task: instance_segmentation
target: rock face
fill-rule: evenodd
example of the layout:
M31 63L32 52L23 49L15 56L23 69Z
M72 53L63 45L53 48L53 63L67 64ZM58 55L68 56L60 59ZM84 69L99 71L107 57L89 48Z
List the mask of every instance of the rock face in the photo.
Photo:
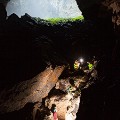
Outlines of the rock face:
M25 14L26 13L27 13L34 17L47 18L52 18L57 17L64 18L80 16L81 15L81 11L79 9L75 0L50 0L52 1L47 0L41 1L43 0L34 0L36 1L30 0L10 0L12 1L8 3L7 8L8 15L13 14L11 13L15 13L20 16Z
M76 114L78 111L79 106L80 102L80 96L79 96L75 98L72 94L68 93L69 94L64 94L57 96L58 95L54 96L50 97L52 98L46 99L46 103L45 103L48 108L51 109L53 104L57 105L56 106L58 118L60 120L75 120L76 118Z
M119 34L120 28L120 1L118 0L102 0L104 1L98 0L93 0L90 2L87 0L77 0L78 5L82 12L84 17L87 19L91 19L94 20L104 18L104 20L108 18L111 19L111 20L114 24L114 28Z
M112 22L114 23L114 27L115 31L119 34L120 30L120 1L118 0L105 0L105 2L103 2L103 5L107 7L108 11L110 11L111 9L112 13Z
M77 0L78 5L82 12L85 18L85 19L93 21L97 23L97 25L100 23L102 23L104 27L104 29L109 28L109 30L104 31L105 34L109 33L110 28L109 27L114 30L114 37L113 35L114 46L112 50L112 53L109 52L104 59L107 62L103 62L102 65L103 66L105 67L103 72L101 71L100 73L104 73L104 76L107 78L103 78L102 82L103 83L98 85L86 90L87 91L82 92L81 103L84 103L82 104L81 104L79 112L78 112L80 115L81 116L76 119L78 120L82 119L83 120L91 120L89 119L96 120L108 119L112 120L117 119L115 120L120 119L120 113L119 109L120 107L119 105L120 95L116 94L117 91L120 91L120 84L117 83L120 83L116 80L120 79L119 74L118 76L120 65L120 53L118 49L120 48L120 41L119 43L120 38L120 34L119 15L120 11L119 13L120 7L119 9L120 4L119 0L91 0L91 2L88 1L90 0ZM110 43L109 39L106 43ZM106 40L107 39L104 39L104 44ZM111 60L115 59L114 62ZM119 57L119 58L117 57L118 55ZM116 40L116 44L115 42Z
M42 72L33 78L33 79L21 82L10 89L6 90L3 90L0 94L0 113L3 114L3 117L0 117L2 120L6 119L4 115L9 113L12 112L14 116L17 114L23 114L19 111L23 111L20 109L25 109L26 104L31 103L35 104L34 105L30 111L29 109L29 115L19 119L34 120L40 120L38 119L45 120L52 120L53 118L53 105L55 105L57 110L57 116L59 120L74 120L76 119L76 115L78 111L80 103L81 91L81 89L86 88L87 88L92 84L93 80L91 80L92 74L94 71L90 71L91 77L87 74L89 73L80 74L81 72L77 74L73 72L71 75L68 73L71 77L69 77L62 79L58 80L58 78L61 74L63 71L65 67L63 66L59 66L54 68L54 69L50 66L51 67L47 68ZM14 113L14 111L18 111L18 113ZM14 117L12 119L14 120Z
M51 110L52 112L53 107L53 105L56 105L58 119L61 120L76 120L77 116L76 115L78 111L80 103L81 91L83 89L87 88L91 85L93 81L86 77L89 75L86 74L82 76L79 74L77 77L74 73L74 77L64 78L66 79L61 79L56 83L56 87L54 89L51 93L51 94L48 95L48 97L46 97L45 102L45 107L49 108L49 114ZM46 118L51 118L50 120L52 120L51 115L52 113ZM93 73L92 71L91 75Z
M58 78L62 72L64 68L65 67L57 67L54 69L53 69L50 67L46 69L46 70L39 74L35 77L33 79L22 82L15 86L11 89L8 90L4 90L0 95L0 112L2 113L11 112L17 110L18 110L24 107L26 103L30 102L34 103L35 102L42 102L42 98L45 98L53 87L54 87L58 79Z

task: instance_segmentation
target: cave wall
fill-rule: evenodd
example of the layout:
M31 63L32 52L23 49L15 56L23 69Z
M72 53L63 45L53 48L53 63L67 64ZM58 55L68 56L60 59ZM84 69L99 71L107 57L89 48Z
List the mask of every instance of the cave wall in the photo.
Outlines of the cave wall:
M120 86L119 82L120 76L119 78L120 62L119 63L120 59L119 60L120 55L120 51L118 50L120 47L120 41L119 43L120 37L120 27L119 23L120 15L120 4L119 0L100 0L102 1L96 0L91 0L89 4L89 0L77 0L77 2L86 20L92 21L93 23L97 23L96 25L100 24L103 29L104 33L110 35L110 30L109 32L110 29L114 31L112 34L113 34L113 44L110 41L110 39L106 40L108 39L103 38L103 42L104 44L107 40L107 44L106 47L109 51L105 56L103 59L101 55L101 58L102 62L100 62L99 66L104 67L103 71L104 75L102 75L102 72L98 66L98 71L100 74L101 83L99 83L95 85L90 87L89 89L82 91L81 102L78 114L77 116L78 116L77 120L81 119L82 120L90 120L88 119L97 120L119 120L120 118L120 109L119 111L120 106L119 103L120 99L120 95L116 93L120 90ZM113 45L110 49L108 47L111 43ZM111 53L110 51L111 48Z
M64 66L60 66L53 69L51 67L47 68L42 72L33 78L34 79L24 81L19 83L10 89L9 90L5 89L0 93L0 113L12 112L13 111L18 110L24 107L26 103L34 103L39 101L40 102L41 102L43 97L44 98L49 95L48 94L50 91L55 85L58 80L58 78L61 74L64 69Z
M80 10L81 10L83 15L85 18L89 18L96 17L96 15L98 11L98 5L100 4L100 0L91 0L89 3L89 0L76 0Z
M78 5L82 12L84 17L85 17L85 19L93 20L100 19L104 19L104 20L108 18L111 19L112 23L113 21L114 27L114 28L118 34L120 31L120 4L119 0L91 0L91 2L88 1L90 0L76 0Z

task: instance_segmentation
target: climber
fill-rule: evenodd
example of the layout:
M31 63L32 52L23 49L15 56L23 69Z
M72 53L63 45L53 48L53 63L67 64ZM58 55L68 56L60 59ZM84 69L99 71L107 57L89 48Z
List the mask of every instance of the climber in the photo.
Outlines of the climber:
M56 104L53 109L53 120L58 120L57 115L57 111Z
M74 67L75 70L78 70L80 66L80 62L77 60L75 60Z
M87 62L89 70L92 70L93 68L93 64L89 62Z

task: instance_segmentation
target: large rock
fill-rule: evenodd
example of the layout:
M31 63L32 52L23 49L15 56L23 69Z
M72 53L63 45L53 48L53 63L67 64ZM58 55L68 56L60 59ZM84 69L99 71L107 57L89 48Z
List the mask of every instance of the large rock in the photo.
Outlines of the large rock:
M5 90L0 93L0 112L2 113L11 112L17 110L18 110L24 107L26 103L30 102L34 103L35 102L41 102L43 97L44 98L45 98L53 87L54 87L58 79L58 78L61 74L64 68L64 66L59 66L54 69L50 67L45 70L41 73L36 76L32 79L30 80L24 81L16 85L12 88L8 90Z
M72 94L68 93L68 94L57 95L53 96L48 99L46 99L46 107L49 107L47 108L52 109L52 106L55 104L56 105L58 118L60 120L75 120L76 118L76 114L78 111L79 106L80 102L80 96L79 96L75 98Z
M89 3L89 0L76 0L80 10L82 11L82 13L86 20L87 19L95 19L97 16L99 9L99 5L101 1L102 0L91 0Z
M120 28L120 1L118 0L105 0L103 3L103 5L107 7L108 11L110 11L111 9L112 13L112 21L114 24L114 28L118 36L119 36Z
M91 0L91 2L88 1L90 0L77 0L78 5L81 10L83 14L86 19L90 19L94 20L100 18L105 18L109 17L110 18L111 16L111 20L114 24L114 28L115 28L117 27L115 26L120 26L120 4L119 0L101 0L103 1L99 0ZM120 32L120 28L116 28L118 29L119 29Z

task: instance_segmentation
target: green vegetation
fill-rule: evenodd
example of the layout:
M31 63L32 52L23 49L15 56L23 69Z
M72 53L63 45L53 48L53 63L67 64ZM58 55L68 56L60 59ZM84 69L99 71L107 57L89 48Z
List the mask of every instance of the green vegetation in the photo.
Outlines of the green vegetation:
M55 25L61 23L65 23L79 21L83 21L84 19L84 17L82 16L77 16L79 17L71 18L53 18L45 19L37 18L33 18L38 22L42 22L46 24L49 23L53 25Z
M82 16L77 16L79 17L71 18L51 18L46 20L52 24L65 23L69 22L80 21L84 20L84 17Z

